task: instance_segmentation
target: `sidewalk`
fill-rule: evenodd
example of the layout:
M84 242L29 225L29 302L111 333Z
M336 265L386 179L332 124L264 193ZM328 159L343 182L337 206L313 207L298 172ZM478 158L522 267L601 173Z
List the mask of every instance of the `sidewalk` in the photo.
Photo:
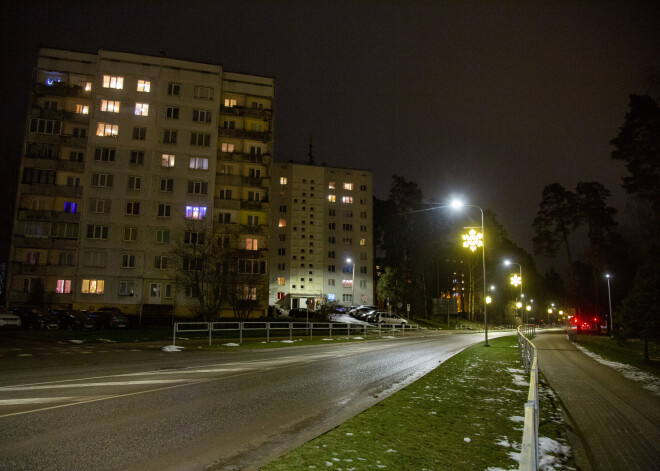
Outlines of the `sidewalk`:
M660 470L660 397L656 396L614 370L595 361L575 348L563 332L541 334L532 341L537 347L540 371L549 385L557 394L564 410L572 446L578 468L584 470Z

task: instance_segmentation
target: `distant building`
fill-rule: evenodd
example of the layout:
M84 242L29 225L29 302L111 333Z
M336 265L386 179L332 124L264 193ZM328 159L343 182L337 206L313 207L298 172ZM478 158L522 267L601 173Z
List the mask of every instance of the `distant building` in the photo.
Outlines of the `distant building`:
M274 162L272 170L269 258L270 262L270 304L277 303L287 308L311 305L317 306L326 301L335 301L342 305L363 304L373 304L374 280L372 172L364 170L336 168L310 163L284 163Z
M231 235L248 259L264 259L264 263L240 265L257 271L267 286L267 252L270 173L273 136L274 78L228 72L221 66L155 56L101 50L96 54L41 48L36 63L22 153L9 265L8 302L13 305L41 303L60 308L94 309L103 306L116 306L128 313L161 316L188 313L195 287L181 284L176 272L191 267L172 260L170 250L173 239L197 244L201 239L190 233L190 222L207 223L215 237ZM259 300L260 308L265 311L267 299Z

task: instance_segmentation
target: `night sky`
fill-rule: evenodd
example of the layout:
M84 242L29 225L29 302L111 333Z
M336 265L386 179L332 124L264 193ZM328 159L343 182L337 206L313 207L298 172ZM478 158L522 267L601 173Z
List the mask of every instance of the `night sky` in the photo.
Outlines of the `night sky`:
M556 181L573 190L578 181L601 181L614 193L613 204L623 211L626 203L620 184L624 164L610 160L610 141L624 121L629 93L647 93L651 70L660 71L660 2L615 1L603 2L558 1L484 2L403 2L231 1L68 2L62 1L6 1L1 8L0 23L4 75L1 95L3 200L16 191L11 162L18 160L22 140L31 69L39 46L96 52L99 48L172 57L219 64L232 71L276 76L275 155L279 161L307 159L309 135L313 134L315 159L330 166L366 168L374 171L375 195L385 199L394 173L418 183L429 200L446 201L452 195L462 195L465 201L495 211L515 242L531 252L532 223L545 185ZM12 215L4 213L0 224L5 227Z

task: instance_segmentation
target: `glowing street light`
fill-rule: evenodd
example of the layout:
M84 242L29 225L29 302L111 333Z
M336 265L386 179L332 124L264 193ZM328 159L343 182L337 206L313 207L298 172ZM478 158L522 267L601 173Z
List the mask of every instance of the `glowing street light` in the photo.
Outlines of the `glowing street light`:
M486 303L489 304L493 301L492 300L491 296L486 296Z
M462 237L464 242L463 243L463 248L469 248L472 252L476 251L477 247L483 247L483 233L478 233L473 229L471 229L468 234L464 234Z
M352 276L351 295L351 305L355 305L354 298L354 289L355 269L355 264L352 260L351 258L347 258L345 262L353 264L352 265Z
M465 204L461 201L457 199L453 199L450 204L446 204L413 212L427 211L450 207L456 210L466 207L473 207L479 209L481 214L481 232L477 238L477 245L471 250L475 252L477 246L482 248L483 276L484 309L484 321L485 341L484 346L489 346L488 341L487 307L486 296L486 268L485 259L484 232L484 213L482 208L478 206L469 204ZM475 235L477 234L475 230Z
M516 276L511 276L511 284L515 286L520 286L521 300L524 298L523 292L522 273L522 266L519 264L511 261L507 259L506 258L503 262L505 266L516 265L519 267L519 274L517 278L513 278ZM523 314L524 311L520 313L522 318L522 313ZM517 283L519 284L515 284L514 281Z
M605 274L606 280L607 278L608 290L608 294L610 321L610 336L613 336L613 325L612 312L611 301L610 280L610 274Z
M518 301L516 304L517 309L518 308L521 308L522 306L522 302Z

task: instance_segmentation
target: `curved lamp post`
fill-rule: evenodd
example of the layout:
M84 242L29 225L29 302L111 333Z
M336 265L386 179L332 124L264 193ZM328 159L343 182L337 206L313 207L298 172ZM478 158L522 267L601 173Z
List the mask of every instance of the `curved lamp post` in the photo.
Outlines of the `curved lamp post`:
M354 298L354 290L355 270L355 263L351 258L347 258L345 262L353 264L352 265L352 283L351 288L352 286L351 297L351 305L355 305Z
M481 238L479 238L479 245L482 249L483 273L483 285L484 307L484 321L485 341L484 346L489 346L488 341L487 307L486 296L487 296L486 287L486 276L485 253L485 245L482 243L485 237L484 224L484 216L483 209L479 206L463 203L459 200L454 200L449 204L445 204L436 206L429 208L411 212L414 213L439 209L450 207L455 210L465 207L473 207L479 209L481 213Z
M605 274L606 280L607 278L608 290L609 311L610 323L610 336L613 336L613 324L612 313L611 298L610 283L610 279L611 275L609 274Z

